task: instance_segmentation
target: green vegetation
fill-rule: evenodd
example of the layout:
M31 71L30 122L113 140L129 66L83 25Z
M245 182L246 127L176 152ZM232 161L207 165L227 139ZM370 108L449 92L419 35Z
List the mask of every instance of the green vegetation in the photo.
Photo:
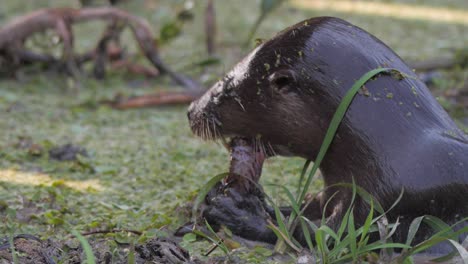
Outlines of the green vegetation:
M79 83L68 78L51 73L37 73L37 68L18 73L18 80L0 79L0 185L0 222L0 234L10 237L20 233L36 234L42 238L64 239L70 235L67 222L77 231L102 230L138 230L144 234L140 237L114 233L105 235L123 243L139 242L156 235L163 235L167 226L173 228L188 220L191 209L185 205L195 198L198 191L212 176L226 171L228 166L228 153L218 145L195 138L188 127L184 106L119 111L100 104L101 100L112 99L116 94L129 95L140 95L160 90L177 90L166 76L156 80L149 80L116 72L112 73L103 82L85 78ZM283 4L265 19L258 29L256 37L267 38L287 26L312 16L331 15L342 17L374 34L385 42L404 58L410 60L423 59L450 54L451 50L468 46L468 24L374 16L327 10L299 9L294 0ZM204 1L196 2L193 12L195 16L193 22L185 22L177 36L160 48L162 58L176 70L183 69L209 86L246 53L241 47L258 14L258 3L251 1L239 4L235 1L215 2L218 22L218 52L221 63L216 65L199 63L206 61L202 20ZM267 183L281 184L290 189L296 186L303 161L299 159L274 158L266 162L262 179L267 193L279 204L289 203L288 195ZM154 27L154 32L171 23L184 4L182 0L146 1L124 1L121 7L146 18ZM40 1L1 1L0 6L0 25L14 17L41 7L69 5L71 1L46 0ZM71 142L88 150L89 157L80 156L76 161L60 162L49 159L48 149ZM77 27L77 42L80 52L92 48L105 25L84 24ZM437 83L436 95L441 95L466 80L467 74L462 68L443 73L444 78ZM461 122L466 116L466 110L441 96L441 104ZM272 254L262 248L240 254L251 262L260 261ZM209 244L188 239L183 243L194 255L201 255ZM319 226L323 250L335 236L329 231ZM465 0L450 1L450 10L466 10ZM364 237L370 226L355 230L354 237ZM351 245L352 239L339 238L341 242L346 241L346 246L358 250L360 245ZM429 8L440 8L437 1L423 1ZM130 53L135 51L134 42L125 41ZM315 180L310 190L319 190L320 182ZM345 225L348 231L353 227L350 218ZM213 254L224 254L218 248Z

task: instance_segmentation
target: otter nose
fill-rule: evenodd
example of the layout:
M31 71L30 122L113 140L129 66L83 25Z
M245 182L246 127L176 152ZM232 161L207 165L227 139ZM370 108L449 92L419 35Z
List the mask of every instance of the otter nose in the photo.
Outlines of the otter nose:
M195 105L193 101L189 106L187 112L187 116L188 120L192 120L194 116L194 113Z

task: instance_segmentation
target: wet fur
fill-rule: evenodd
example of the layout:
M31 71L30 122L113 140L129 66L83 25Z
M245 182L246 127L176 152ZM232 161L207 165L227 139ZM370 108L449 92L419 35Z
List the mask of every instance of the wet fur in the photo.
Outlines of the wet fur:
M468 215L468 140L433 97L423 82L419 81L411 69L389 48L379 40L361 29L337 18L321 17L301 22L279 33L275 37L259 46L201 98L190 106L188 116L193 132L206 139L214 140L229 136L239 136L258 139L260 144L270 146L269 155L299 156L314 161L332 116L343 96L358 78L370 70L380 67L393 67L411 77L400 80L389 75L380 75L365 84L365 90L354 99L321 166L325 186L355 180L357 184L372 194L386 208L390 207L404 188L404 195L397 207L388 213L391 222L400 216L402 224L395 235L397 241L405 241L408 226L413 218L423 215L435 215L450 224ZM329 224L335 229L349 203L350 191L345 189L329 188L312 207L315 211L309 211L310 216L320 216L325 202L338 190L325 213ZM358 200L354 212L358 223L362 222L368 212L368 205ZM214 220L229 217L228 212L212 214ZM422 239L431 232L427 229L419 233L418 240ZM230 214L235 217L238 208ZM214 203L212 207L224 206Z

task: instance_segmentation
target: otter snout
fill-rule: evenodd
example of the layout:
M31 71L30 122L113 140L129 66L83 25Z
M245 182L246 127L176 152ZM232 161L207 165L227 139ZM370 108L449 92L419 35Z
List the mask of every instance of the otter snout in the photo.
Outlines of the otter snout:
M187 114L188 119L191 126L192 128L192 124L202 121L199 119L206 117L206 116L209 111L208 107L209 109L208 103L209 105L211 95L211 91L209 89L205 94L196 100L191 103L188 109Z
M188 108L187 112L187 116L192 132L196 135L204 139L208 140L212 140L216 139L219 135L218 131L220 124L219 120L216 115L216 111L213 107L213 89L209 89L203 96L196 100L192 102Z
M195 117L195 111L196 105L194 100L189 106L187 112L187 117L190 123Z

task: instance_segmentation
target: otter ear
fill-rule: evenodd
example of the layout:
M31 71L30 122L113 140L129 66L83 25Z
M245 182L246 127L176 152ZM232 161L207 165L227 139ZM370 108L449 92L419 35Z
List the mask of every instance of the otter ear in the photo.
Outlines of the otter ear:
M293 88L295 81L295 75L293 71L288 69L282 69L271 74L268 78L270 85L274 90L282 92L289 92Z

